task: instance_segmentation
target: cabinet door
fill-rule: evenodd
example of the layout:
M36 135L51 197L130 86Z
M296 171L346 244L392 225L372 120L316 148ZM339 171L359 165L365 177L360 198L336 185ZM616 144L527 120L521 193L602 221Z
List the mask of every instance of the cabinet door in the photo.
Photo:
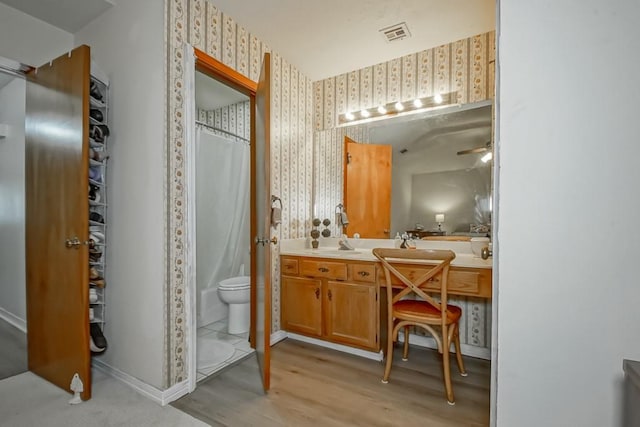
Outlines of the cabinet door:
M28 366L31 371L58 386L69 391L72 378L77 372L84 385L82 400L91 398L91 366L89 342L89 296L88 247L84 244L88 239L88 118L90 66L90 54L88 46L81 46L32 72L27 77L25 131L26 148L25 155L26 287L28 339Z
M329 281L325 298L326 335L328 339L334 342L357 346L371 350L378 351L378 339L377 335L378 325L378 313L377 288L375 284L341 282Z
M303 278L295 278L283 276L282 281L281 301L282 313L282 326L284 330L291 332L296 332L309 336L320 337L322 334L322 304L321 297L322 287L321 280L317 279Z

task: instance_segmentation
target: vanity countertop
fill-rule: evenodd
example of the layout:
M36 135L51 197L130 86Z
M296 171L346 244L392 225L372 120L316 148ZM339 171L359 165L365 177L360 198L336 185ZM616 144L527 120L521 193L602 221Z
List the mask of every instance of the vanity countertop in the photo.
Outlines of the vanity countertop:
M281 242L280 255L327 258L356 261L378 261L372 253L372 249L378 247L394 248L394 241L386 239L349 239L349 243L354 246L354 250L338 250L338 239L332 238L320 240L320 246L316 249L308 247L306 239L286 239ZM456 253L456 257L450 265L459 267L491 269L493 262L492 258L485 260L473 254L469 242L425 241L417 241L417 249L450 249Z

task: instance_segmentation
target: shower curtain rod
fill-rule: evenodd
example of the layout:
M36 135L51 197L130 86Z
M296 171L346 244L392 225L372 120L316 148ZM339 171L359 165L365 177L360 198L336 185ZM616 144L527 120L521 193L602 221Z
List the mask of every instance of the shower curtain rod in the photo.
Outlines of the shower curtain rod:
M243 137L237 135L231 132L207 124L203 122L199 121L196 120L195 123L213 130L221 132L239 139L246 142L250 144L250 140L247 139Z

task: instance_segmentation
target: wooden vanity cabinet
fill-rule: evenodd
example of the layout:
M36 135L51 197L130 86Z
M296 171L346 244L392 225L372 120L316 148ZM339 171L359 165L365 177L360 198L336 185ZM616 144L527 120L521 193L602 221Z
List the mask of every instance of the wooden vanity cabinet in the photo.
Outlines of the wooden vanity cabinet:
M332 342L356 347L372 351L379 351L379 302L375 263L342 261L333 259L294 257L281 257L282 272L281 301L281 323L284 330Z
M322 282L318 279L283 276L281 282L281 323L284 330L318 338L322 337Z

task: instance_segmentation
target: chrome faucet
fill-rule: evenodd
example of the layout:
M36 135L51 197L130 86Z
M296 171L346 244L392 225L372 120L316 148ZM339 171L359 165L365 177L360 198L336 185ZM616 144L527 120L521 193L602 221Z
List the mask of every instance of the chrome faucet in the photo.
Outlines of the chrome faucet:
M339 250L354 250L354 247L350 244L346 235L347 234L342 234L342 236L338 242L339 248Z

